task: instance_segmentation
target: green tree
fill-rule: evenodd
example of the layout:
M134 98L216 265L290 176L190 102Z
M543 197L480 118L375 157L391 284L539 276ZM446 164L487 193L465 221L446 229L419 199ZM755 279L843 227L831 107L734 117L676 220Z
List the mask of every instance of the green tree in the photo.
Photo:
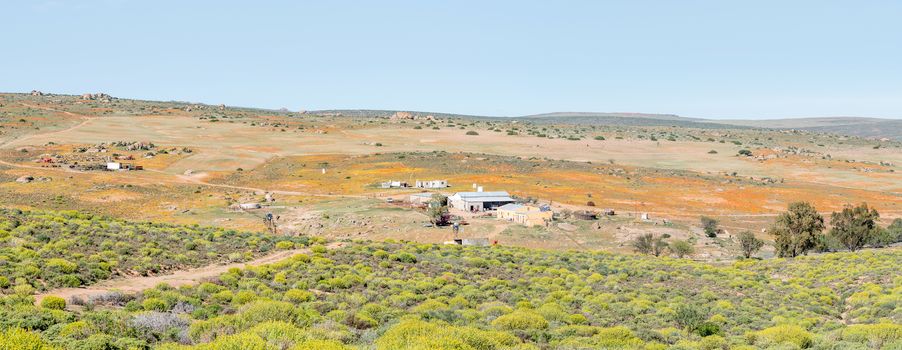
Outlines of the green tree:
M448 204L448 200L447 196L444 195L439 193L436 193L432 195L429 205L433 205L442 206L447 206Z
M780 257L794 257L807 253L807 251L815 247L825 227L823 218L811 204L807 202L795 202L789 204L787 212L780 214L774 224L768 229L768 233L775 237L775 246Z
M839 212L833 212L831 216L831 226L830 235L840 242L846 248L854 252L867 244L878 228L876 221L879 217L879 213L874 208L869 208L865 202L856 207L846 206Z
M443 195L439 194L434 194L432 198L429 203L429 206L427 210L427 214L430 218L430 222L435 225L444 225L448 223L449 217L449 212L447 206L447 197Z
M763 240L757 238L751 231L745 231L738 234L738 238L740 246L742 253L745 258L749 258L762 248L764 244Z
M713 238L716 237L718 229L718 221L713 218L705 216L701 216L700 219L702 226L707 237Z
M895 243L902 242L902 218L896 218L889 226L884 229L878 227L870 239L868 243L877 248L888 246Z
M676 240L670 244L669 248L677 257L682 258L686 256L694 254L694 248L688 241L684 240Z
M649 233L640 236L634 240L632 244L635 251L644 254L648 254L656 256L660 256L668 246L667 242L665 241L663 237L654 235Z

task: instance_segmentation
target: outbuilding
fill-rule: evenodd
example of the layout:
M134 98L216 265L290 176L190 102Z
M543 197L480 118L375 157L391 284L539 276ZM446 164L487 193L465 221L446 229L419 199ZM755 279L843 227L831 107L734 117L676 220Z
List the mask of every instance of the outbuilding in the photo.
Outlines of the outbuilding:
M417 180L416 179L414 187L417 188L435 189L438 188L445 188L449 187L447 180L429 180L425 181Z
M519 204L507 204L498 208L497 215L499 220L511 221L526 226L544 226L551 222L553 218L553 213L548 206L541 207Z
M517 202L512 198L508 192L501 191L491 192L458 192L448 198L449 204L452 208L470 212L479 212L489 210L494 210L506 204Z

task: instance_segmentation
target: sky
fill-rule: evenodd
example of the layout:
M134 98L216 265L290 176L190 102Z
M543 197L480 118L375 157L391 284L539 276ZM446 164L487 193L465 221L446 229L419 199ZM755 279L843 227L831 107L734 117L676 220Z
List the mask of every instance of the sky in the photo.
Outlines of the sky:
M902 1L761 0L757 1L630 0L616 1L258 1L0 0L0 91L66 93L104 92L117 97L301 110L336 109L394 109L500 116L513 116L562 111L671 113L689 117L754 119L827 116L902 117Z

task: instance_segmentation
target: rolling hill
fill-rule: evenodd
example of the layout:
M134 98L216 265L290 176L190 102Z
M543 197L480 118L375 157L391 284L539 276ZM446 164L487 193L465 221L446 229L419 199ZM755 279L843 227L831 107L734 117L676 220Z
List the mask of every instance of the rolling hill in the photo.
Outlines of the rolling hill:
M307 114L336 115L354 117L381 117L386 118L400 112L421 116L432 116L442 118L461 118L485 120L516 120L540 124L614 125L631 126L672 126L710 129L741 128L759 128L781 130L803 130L822 133L828 133L876 139L886 139L902 141L902 120L894 119L851 117L824 117L769 119L756 120L746 119L708 119L684 117L673 114L661 114L622 112L555 112L523 116L499 117L414 111L344 109L308 111Z

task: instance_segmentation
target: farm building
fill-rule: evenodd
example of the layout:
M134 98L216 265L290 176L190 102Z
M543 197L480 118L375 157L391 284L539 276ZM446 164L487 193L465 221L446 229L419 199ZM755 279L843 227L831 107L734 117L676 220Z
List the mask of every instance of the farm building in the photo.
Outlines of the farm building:
M403 181L399 181L391 180L390 181L384 182L380 184L381 189L382 188L405 188L409 187L408 183Z
M434 194L430 192L421 192L423 193L419 193L411 194L408 199L410 203L415 204L427 204L431 201Z
M474 212L489 210L493 210L506 204L515 203L516 201L510 197L509 193L503 191L489 192L480 192L458 192L448 198L449 205L454 208L465 211Z
M538 225L543 226L552 221L553 213L547 206L543 207L539 207L519 204L507 204L498 208L498 219L514 222L526 226L534 226Z
M416 180L414 187L419 188L425 188L429 189L440 188L445 188L449 187L448 180L434 180L424 181Z
M114 171L123 170L143 170L143 166L139 165L127 164L116 162L110 162L106 163L106 170Z

